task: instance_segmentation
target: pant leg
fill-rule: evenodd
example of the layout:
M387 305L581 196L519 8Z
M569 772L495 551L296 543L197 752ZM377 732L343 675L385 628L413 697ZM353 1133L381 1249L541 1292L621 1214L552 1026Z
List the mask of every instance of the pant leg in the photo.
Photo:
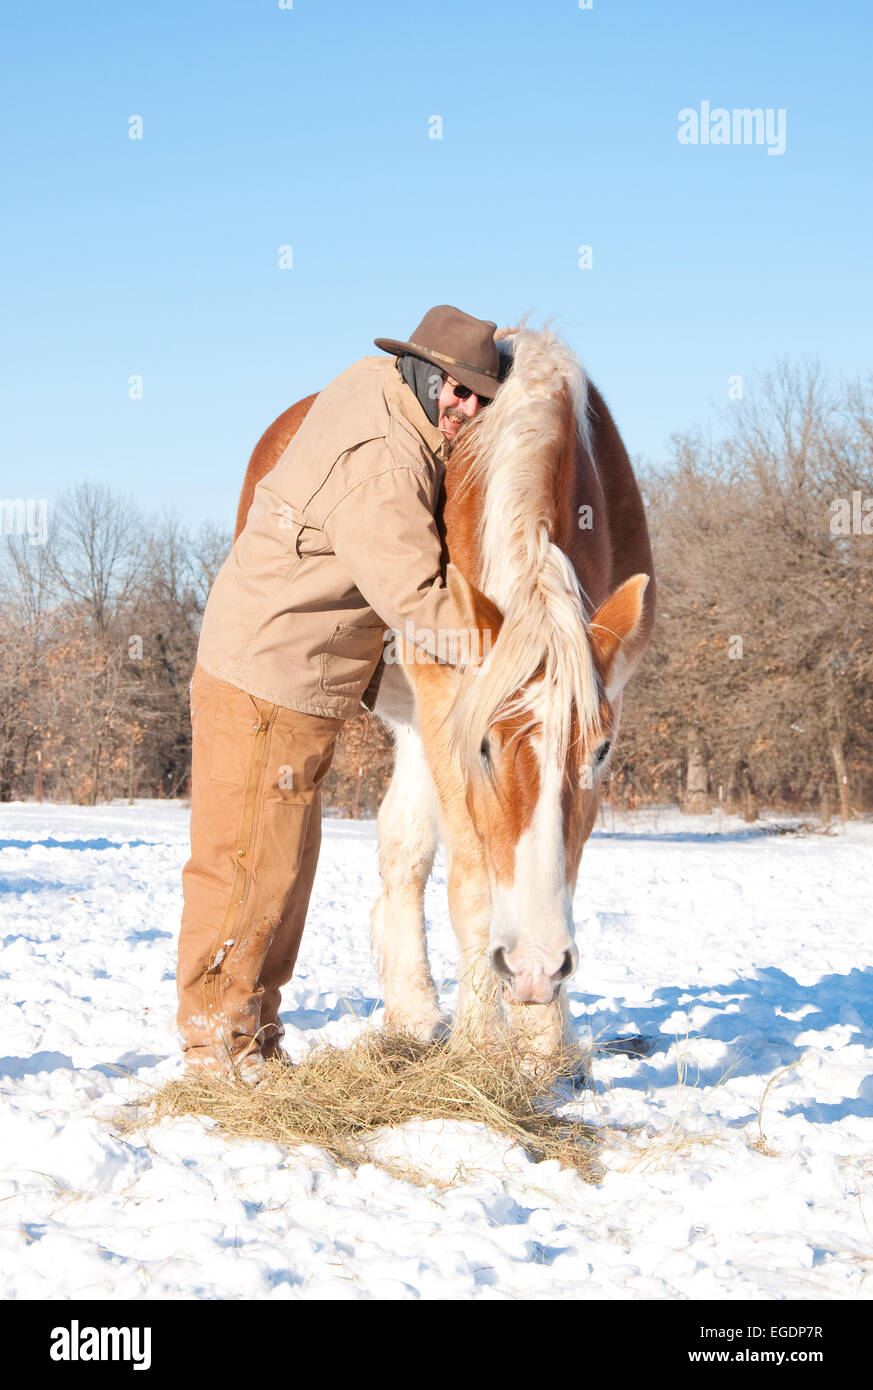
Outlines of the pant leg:
M318 856L320 836L320 783L329 768L342 720L312 716L260 701L197 668L192 683L192 785L191 856L183 871L184 906L179 945L179 1026L188 1061L239 1060L260 1047L262 1021L271 1036L278 1025L278 985L290 977L302 932ZM264 984L261 977L268 958L270 989L263 1021Z
M260 973L260 984L263 990L261 1001L261 1050L265 1057L271 1056L279 1046L284 1035L284 1026L279 1018L280 990L292 977L305 924L321 844L321 814L320 793L317 789L296 882L287 902L285 911L269 948Z

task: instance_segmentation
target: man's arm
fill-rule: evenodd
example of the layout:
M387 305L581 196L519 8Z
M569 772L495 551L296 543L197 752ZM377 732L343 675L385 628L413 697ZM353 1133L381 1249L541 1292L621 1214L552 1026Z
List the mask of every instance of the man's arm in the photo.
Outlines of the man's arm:
M426 481L415 468L391 465L353 486L324 518L323 528L338 558L372 608L387 625L407 636L407 622L412 624L412 641L443 661L455 650L477 650L461 640L457 649L450 640L437 645L440 634L470 631L441 577L442 548Z

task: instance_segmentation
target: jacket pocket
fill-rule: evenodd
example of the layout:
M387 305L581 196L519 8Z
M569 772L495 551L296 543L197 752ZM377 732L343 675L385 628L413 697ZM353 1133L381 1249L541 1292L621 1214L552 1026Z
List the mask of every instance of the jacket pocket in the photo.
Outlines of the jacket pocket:
M321 653L320 689L325 693L360 698L367 687L383 650L383 636L386 629L383 623L367 626L356 626L337 624Z

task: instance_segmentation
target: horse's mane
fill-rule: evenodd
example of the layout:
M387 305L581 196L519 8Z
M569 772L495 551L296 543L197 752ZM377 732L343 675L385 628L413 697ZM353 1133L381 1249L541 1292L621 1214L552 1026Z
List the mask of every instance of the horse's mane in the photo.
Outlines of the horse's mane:
M588 601L569 559L554 541L559 519L558 474L568 449L590 449L586 373L572 351L551 333L519 328L503 344L512 348L514 364L492 403L464 431L464 458L471 457L457 496L475 481L481 484L482 506L478 534L480 569L474 582L505 614L500 633L482 667L467 672L452 711L453 740L467 769L475 768L488 727L498 719L521 716L524 726L541 723L544 740L564 762L576 717L579 738L587 741L600 735L600 705L598 680L587 636Z

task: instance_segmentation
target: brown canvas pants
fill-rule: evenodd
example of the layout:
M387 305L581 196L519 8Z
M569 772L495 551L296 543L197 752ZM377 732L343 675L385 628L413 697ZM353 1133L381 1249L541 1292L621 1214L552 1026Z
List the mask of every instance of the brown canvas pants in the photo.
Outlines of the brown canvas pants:
M191 815L191 856L183 871L184 904L178 954L178 1023L188 1064L257 1062L275 1052L284 1031L279 1019L280 988L291 978L301 939L320 848L321 828L320 786L330 766L342 720L306 714L260 700L208 674L198 664L191 684L192 756Z

